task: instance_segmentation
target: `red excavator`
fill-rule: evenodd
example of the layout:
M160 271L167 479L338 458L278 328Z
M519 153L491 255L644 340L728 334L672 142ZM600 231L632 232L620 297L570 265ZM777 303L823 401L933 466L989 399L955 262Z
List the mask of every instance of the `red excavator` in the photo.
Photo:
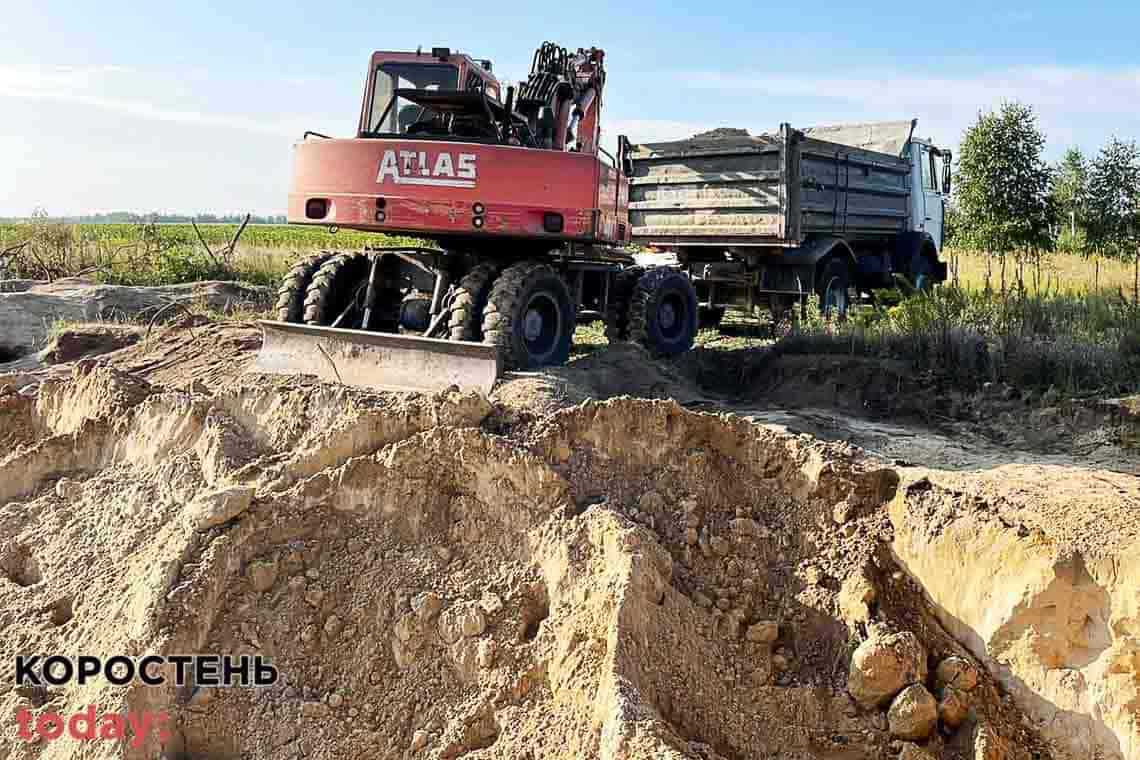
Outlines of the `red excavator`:
M429 52L376 52L370 60L356 138L336 139L310 132L296 145L288 222L410 235L429 241L422 247L371 247L355 252L325 252L294 266L279 292L276 321L263 321L264 343L254 370L278 373L306 373L346 383L381 388L431 390L456 385L489 390L501 370L531 369L566 361L577 320L605 319L610 340L636 340L657 356L689 350L697 329L698 303L690 278L673 267L639 268L622 245L630 241L627 213L631 167L628 139L619 138L616 158L599 145L605 75L603 51L593 48L570 51L547 42L536 51L527 81L505 90L492 74L492 64L436 47Z

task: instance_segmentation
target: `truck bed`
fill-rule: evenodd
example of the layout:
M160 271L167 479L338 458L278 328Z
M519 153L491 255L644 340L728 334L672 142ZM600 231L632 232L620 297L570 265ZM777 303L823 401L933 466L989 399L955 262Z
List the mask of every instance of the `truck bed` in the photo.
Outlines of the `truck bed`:
M630 215L633 243L679 246L797 246L809 235L836 234L851 239L888 237L906 229L910 188L910 162L898 155L900 125L909 125L909 121L798 131L784 124L777 134L750 136L740 130L717 130L682 141L631 145ZM894 148L894 154L861 146Z

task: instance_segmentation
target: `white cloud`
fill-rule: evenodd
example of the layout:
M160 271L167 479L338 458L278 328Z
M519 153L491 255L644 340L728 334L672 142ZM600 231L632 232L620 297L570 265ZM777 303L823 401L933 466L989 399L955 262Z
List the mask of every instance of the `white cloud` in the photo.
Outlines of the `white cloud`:
M101 91L100 87L110 75L129 73L129 69L116 66L88 66L84 67L21 65L0 65L0 97L59 102L97 108L142 119L199 126L226 128L280 136L299 137L305 128L305 121L291 119L255 118L232 114L215 113L169 107L147 99L110 96Z

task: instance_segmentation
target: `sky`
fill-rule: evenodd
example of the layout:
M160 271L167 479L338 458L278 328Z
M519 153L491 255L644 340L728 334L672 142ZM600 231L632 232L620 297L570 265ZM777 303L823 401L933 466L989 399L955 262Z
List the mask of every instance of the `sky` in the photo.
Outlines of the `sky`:
M0 31L0 216L25 215L38 207L59 215L113 210L283 213L289 181L290 145L308 129L348 138L354 134L368 59L373 50L442 46L492 60L501 80L525 79L535 47L549 39L569 48L596 46L605 50L608 76L602 124L609 145L623 132L636 142L680 138L714 126L743 127L756 134L787 122L794 126L919 118L919 133L952 150L978 112L1015 98L1036 107L1052 161L1071 145L1094 154L1110 135L1140 139L1140 56L1135 43L1140 7L1134 0L1009 2L961 0L949 5L870 2L758 3L745 0L676 4L580 0L570 5L342 0L142 3L133 0L7 2Z

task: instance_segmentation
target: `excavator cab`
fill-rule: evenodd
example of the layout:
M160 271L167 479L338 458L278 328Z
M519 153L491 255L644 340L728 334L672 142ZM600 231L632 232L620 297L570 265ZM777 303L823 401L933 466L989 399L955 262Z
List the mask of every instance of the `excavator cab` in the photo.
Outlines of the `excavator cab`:
M378 52L373 55L366 83L366 92L358 132L360 138L404 135L450 137L450 110L442 106L474 95L498 103L500 84L482 64L490 65L489 61L478 63L466 55L452 54L447 48L435 48L430 56L419 53ZM489 121L490 114L481 110L475 113Z

